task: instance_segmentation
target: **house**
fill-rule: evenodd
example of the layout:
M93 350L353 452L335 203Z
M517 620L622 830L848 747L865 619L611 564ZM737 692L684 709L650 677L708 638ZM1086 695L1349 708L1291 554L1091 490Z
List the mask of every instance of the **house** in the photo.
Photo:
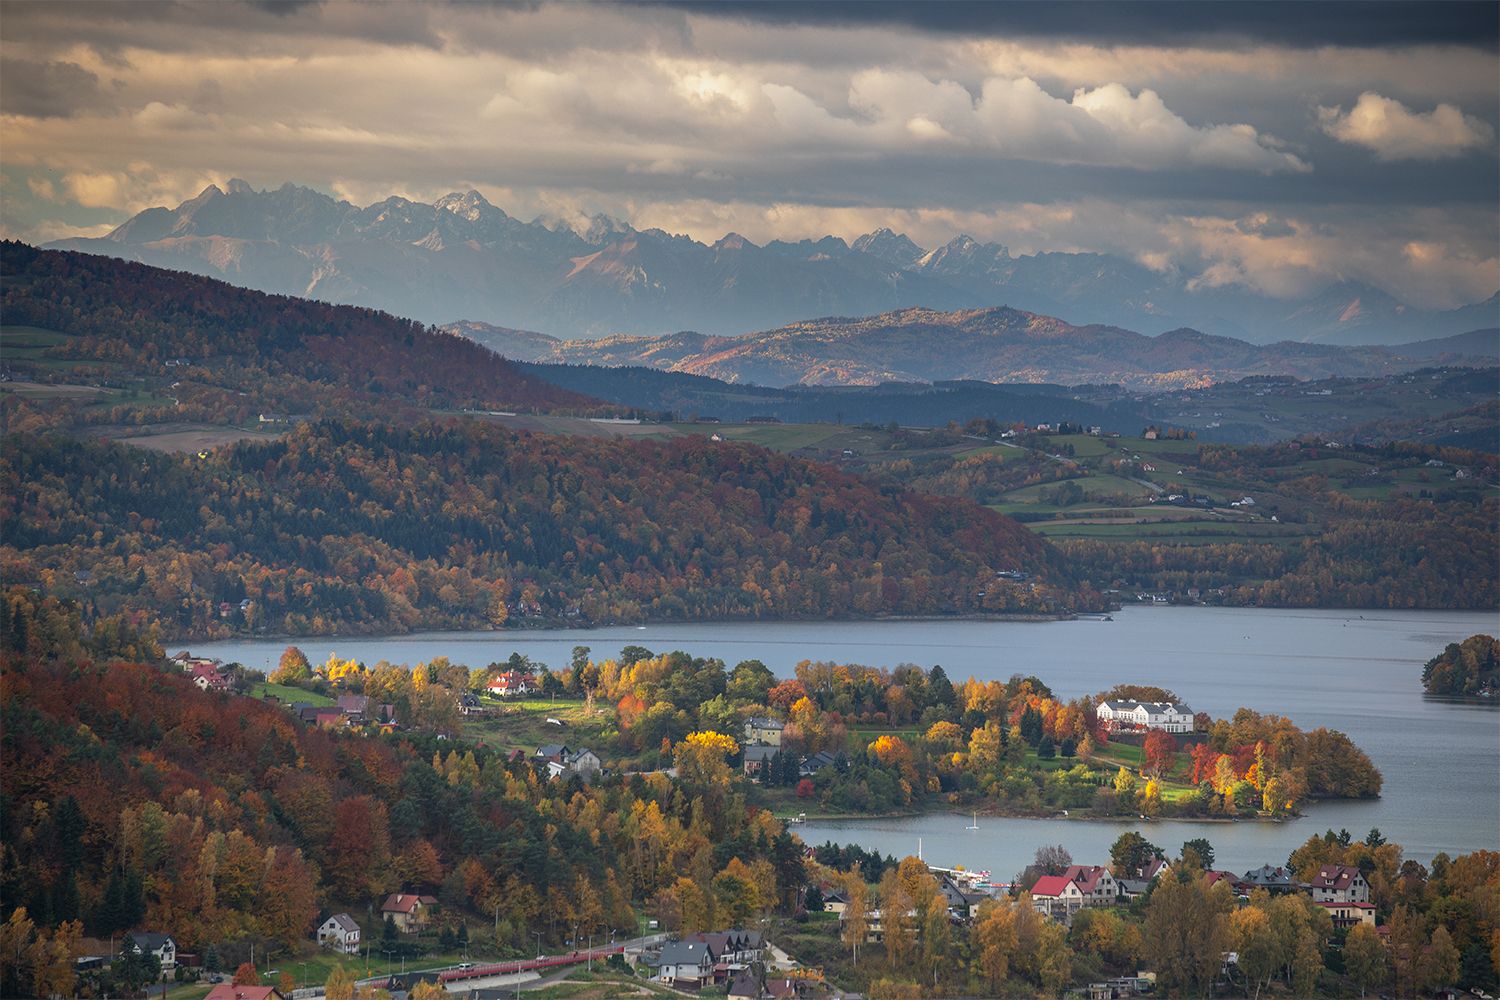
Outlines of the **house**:
M479 714L483 714L483 708L480 700L478 696L472 692L465 692L460 695L459 700L459 707L460 713L464 715Z
M1128 902L1144 896L1150 887L1150 880L1133 878L1122 878L1117 880L1117 886L1122 902Z
M275 987L265 986L237 985L232 983L219 983L206 996L203 1000L284 1000L283 996Z
M821 751L803 759L799 766L799 777L812 777L824 768L838 765L838 757L834 754L827 751Z
M1375 905L1368 902L1319 902L1315 904L1328 911L1335 928L1350 928L1358 924L1365 924L1374 928L1376 920Z
M363 722L370 701L365 695L349 694L339 696L336 700L337 707L344 716L348 717L351 722Z
M1153 858L1137 870L1139 877L1149 882L1169 870L1172 864L1164 857L1158 856Z
M980 903L991 898L988 894L967 891L947 875L939 875L939 886L951 918L965 922L969 921Z
M539 747L533 755L533 760L538 763L546 763L555 762L566 765L572 753L567 746L562 744L548 744Z
M229 691L232 685L229 677L221 672L218 664L211 661L194 661L188 671L192 682L202 690Z
M1298 887L1285 868L1267 865L1246 872L1240 881L1240 890L1247 894L1257 888L1262 888L1274 895L1296 891Z
M1097 718L1111 730L1160 730L1171 733L1187 733L1193 730L1193 713L1188 706L1167 702L1146 702L1131 700L1107 700L1099 703L1096 709Z
M758 978L747 970L736 975L729 985L727 996L729 1000L760 1000L762 995L761 984Z
M361 931L359 925L346 913L339 913L330 917L317 928L316 937L320 946L348 954L356 954L359 949Z
M778 746L751 745L744 748L743 755L742 770L745 775L751 777L759 776L765 768L769 767L771 761L780 751Z
M658 959L656 979L670 986L695 988L712 981L714 961L706 945L702 942L688 941L668 942L663 948Z
M1083 906L1095 906L1112 905L1119 900L1120 893L1117 882L1107 867L1072 865L1062 876L1077 885L1083 898Z
M1031 889L1032 903L1037 912L1055 919L1067 921L1084 906L1084 896L1082 890L1076 883L1064 876L1041 876Z
M823 912L830 912L841 916L846 912L851 901L847 893L841 889L834 889L823 892Z
M1369 885L1358 868L1338 865L1325 864L1306 882L1315 903L1333 902L1342 903L1369 902Z
M530 695L537 687L537 680L534 674L517 670L507 670L499 673L490 679L486 686L490 694L497 697L522 697Z
M137 931L126 935L122 941L121 954L154 955L159 961L163 979L170 978L176 967L176 946L174 940L165 933Z
M299 716L304 723L322 728L337 728L347 725L348 720L344 713L336 705L324 706L307 705L302 707L298 711Z
M567 764L572 771L586 778L596 777L602 773L602 761L591 749L585 748L570 757Z
M779 747L781 742L784 724L778 720L760 717L751 717L745 721L744 728L746 743L751 744L762 744Z
M437 904L436 898L428 895L400 894L391 894L383 903L381 909L382 918L389 917L394 923L397 929L404 933L415 933L428 923L430 909Z

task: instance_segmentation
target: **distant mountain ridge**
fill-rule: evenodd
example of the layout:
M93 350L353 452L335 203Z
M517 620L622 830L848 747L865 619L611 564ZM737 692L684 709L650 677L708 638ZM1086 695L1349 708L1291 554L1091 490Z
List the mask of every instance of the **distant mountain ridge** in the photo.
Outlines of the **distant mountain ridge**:
M889 382L935 382L973 380L996 383L1118 384L1149 391L1199 386L1257 375L1293 375L1305 379L1392 374L1419 368L1438 356L1449 362L1495 363L1479 351L1480 341L1468 334L1432 346L1407 345L1403 354L1393 349L1284 342L1262 346L1182 328L1153 337L1112 326L1074 326L1056 318L1008 308L946 312L909 308L869 317L812 320L738 337L715 337L689 331L649 338L617 336L590 341L566 341L469 322L446 327L517 361L596 366L638 366L766 386L811 385L874 385ZM1471 358L1463 349L1476 347Z
M171 208L147 208L105 237L65 239L48 247L86 251L214 276L258 290L366 306L435 324L469 319L571 339L609 334L654 335L687 328L718 336L764 330L817 316L874 314L915 307L947 311L1003 306L1064 318L1074 324L1114 324L1155 331L1186 327L1261 343L1290 339L1336 343L1400 343L1500 325L1500 297L1448 312L1417 310L1372 287L1346 281L1301 300L1277 300L1240 286L1195 287L1190 274L1153 270L1123 257L1097 253L1053 253L1013 256L1005 246L961 235L931 250L885 227L848 243L836 237L758 245L734 233L710 244L598 215L580 227L517 220L473 191L449 194L429 205L395 196L363 208L290 183L262 192L237 179Z

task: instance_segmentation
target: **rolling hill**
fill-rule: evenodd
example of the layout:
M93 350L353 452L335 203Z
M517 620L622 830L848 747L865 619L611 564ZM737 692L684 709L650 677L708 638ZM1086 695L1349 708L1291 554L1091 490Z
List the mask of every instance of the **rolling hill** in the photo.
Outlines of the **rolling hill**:
M1469 335L1433 345L1428 354L1409 344L1406 354L1378 347L1343 347L1286 341L1262 346L1182 328L1151 337L1113 326L1075 326L1055 318L1008 308L946 312L910 308L869 317L815 319L738 337L714 337L688 331L650 338L616 336L594 340L565 341L467 323L446 328L475 338L511 358L572 365L641 366L757 385L875 385L888 382L933 382L969 380L997 383L1119 384L1134 390L1155 391L1199 386L1257 375L1289 375L1309 379L1337 376L1369 377L1403 372L1423 365L1430 356L1459 361L1480 342Z

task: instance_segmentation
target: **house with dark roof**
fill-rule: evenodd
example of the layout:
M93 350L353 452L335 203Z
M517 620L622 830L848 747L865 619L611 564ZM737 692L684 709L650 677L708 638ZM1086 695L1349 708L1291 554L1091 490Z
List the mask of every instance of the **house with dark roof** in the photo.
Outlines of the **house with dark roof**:
M356 954L359 949L361 931L359 925L346 913L339 913L331 916L317 927L316 936L319 945L345 954Z
M780 747L784 724L778 720L764 717L751 717L745 721L744 726L745 742L749 744L762 744Z
M803 777L811 777L824 768L837 766L838 756L827 751L821 751L815 754L803 758L799 766L799 775Z
M1257 888L1265 889L1273 895L1298 891L1298 886L1286 869L1266 864L1257 869L1247 871L1240 880L1240 889L1247 894Z
M1335 928L1346 929L1362 923L1374 928L1376 921L1376 909L1374 904L1367 902L1335 902L1330 901L1315 903L1329 914Z
M133 953L139 955L154 955L160 964L163 978L170 978L176 967L176 959L177 955L175 942L170 935L158 932L134 931L125 935L121 948L121 954Z
M707 946L701 941L677 941L664 944L658 959L656 979L664 984L677 987L696 988L712 981L715 961Z
M1358 868L1347 866L1324 864L1306 882L1315 903L1335 902L1340 903L1369 902L1369 884Z
M533 760L539 763L546 763L555 762L566 765L571 754L569 748L562 744L549 744L538 747L533 756Z
M1158 730L1174 733L1187 733L1193 730L1193 712L1188 706L1170 702L1149 702L1134 700L1106 700L1100 702L1096 708L1097 719L1110 730Z
M736 975L730 983L727 994L728 1000L761 1000L762 994L762 988L760 979L747 970Z
M748 745L743 748L742 755L742 770L745 775L753 778L759 776L770 764L772 760L780 751L779 747L767 745Z

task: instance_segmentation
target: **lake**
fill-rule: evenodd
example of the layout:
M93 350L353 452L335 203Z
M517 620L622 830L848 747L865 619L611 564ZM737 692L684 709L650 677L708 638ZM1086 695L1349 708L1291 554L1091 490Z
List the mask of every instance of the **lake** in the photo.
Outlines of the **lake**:
M951 678L1004 679L1015 673L1036 674L1064 699L1102 691L1124 681L1170 687L1194 709L1222 718L1241 706L1287 716L1304 729L1325 726L1344 731L1369 754L1386 779L1379 801L1316 803L1303 819L1282 823L1117 823L980 817L981 831L966 831L970 817L941 814L903 819L805 823L797 831L806 841L845 840L900 856L918 849L934 864L987 868L1000 880L1017 873L1042 843L1061 843L1082 863L1107 863L1107 846L1124 830L1138 827L1153 842L1175 853L1184 840L1206 835L1218 850L1218 865L1240 871L1268 862L1279 864L1311 834L1344 827L1359 838L1374 826L1424 864L1440 851L1456 854L1482 848L1500 850L1500 712L1493 707L1456 705L1423 698L1420 667L1447 643L1500 628L1500 618L1488 613L1130 607L1114 614L1114 621L1014 622L963 620L675 624L571 630L462 632L298 640L314 664L333 652L371 664L381 660L411 664L442 655L474 667L505 659L516 650L557 669L569 663L574 645L588 645L598 660L628 644L722 658L729 665L754 657L784 677L804 658L881 666L941 664ZM191 651L270 671L288 641L253 640L192 645Z

